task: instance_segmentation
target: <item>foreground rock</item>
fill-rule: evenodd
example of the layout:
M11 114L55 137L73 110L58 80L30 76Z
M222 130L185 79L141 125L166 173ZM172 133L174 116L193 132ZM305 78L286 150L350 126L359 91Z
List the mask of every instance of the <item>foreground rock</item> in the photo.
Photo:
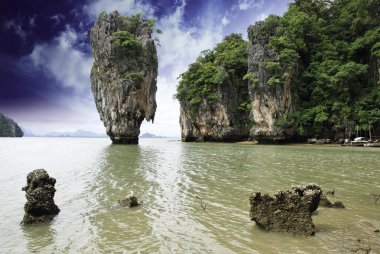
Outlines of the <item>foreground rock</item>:
M140 125L145 118L147 121L154 120L156 108L156 102L155 97L157 88L156 83L158 62L156 50L154 41L151 36L154 21L143 19L138 15L127 17L122 16L116 11L109 14L100 14L91 31L91 45L94 58L94 62L91 73L91 83L97 109L106 128L107 134L115 144L137 144L140 131Z
M288 233L299 236L309 236L315 234L315 228L311 217L313 212L317 210L322 192L320 187L315 184L309 184L304 186L298 186L292 187L292 190L278 191L273 198L267 194L263 195L259 192L252 193L250 197L250 206L251 204L250 214L251 220L255 221L259 227L269 231Z
M21 137L23 136L23 132L17 123L15 122L11 119L5 116L1 113L0 114L0 137Z
M38 169L33 171L27 175L27 185L21 189L26 192L27 202L24 207L25 214L21 224L30 224L52 220L60 211L60 210L54 202L54 197L56 189L54 188L56 181L55 179L49 176L47 172L43 169Z
M143 202L139 203L137 198L134 196L128 196L127 198L122 200L118 200L119 205L123 207L134 207L138 206Z

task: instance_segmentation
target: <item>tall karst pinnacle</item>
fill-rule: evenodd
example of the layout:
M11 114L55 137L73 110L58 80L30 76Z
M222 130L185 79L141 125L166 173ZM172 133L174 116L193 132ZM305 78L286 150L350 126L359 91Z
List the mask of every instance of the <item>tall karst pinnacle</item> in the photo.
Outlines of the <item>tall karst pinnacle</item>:
M92 91L95 99L95 103L101 119L105 125L107 134L111 139L114 144L137 144L140 131L140 125L145 118L147 121L154 120L156 108L157 74L158 62L156 49L154 41L152 37L152 29L154 25L154 20L143 19L140 14L129 17L122 16L116 11L109 14L101 13L97 19L91 31L91 45L94 58L94 61L91 73L91 79Z

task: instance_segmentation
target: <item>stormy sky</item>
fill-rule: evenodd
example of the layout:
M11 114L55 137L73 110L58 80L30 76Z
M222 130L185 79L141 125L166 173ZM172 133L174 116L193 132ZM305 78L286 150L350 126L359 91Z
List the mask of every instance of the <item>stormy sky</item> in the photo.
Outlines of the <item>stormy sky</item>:
M282 15L291 0L232 0L228 1L214 0L67 0L56 1L48 0L0 0L0 111L15 120L26 131L41 135L50 132L74 131L80 129L103 133L105 129L96 110L90 87L90 72L92 64L92 57L89 42L90 30L98 14L103 11L110 12L116 10L123 15L142 13L148 18L153 18L157 20L156 28L161 29L163 33L157 36L162 44L158 48L159 69L157 99L157 110L154 124L143 122L141 132L148 132L168 136L180 136L179 117L179 103L173 99L178 81L178 76L186 70L188 65L194 61L201 51L212 48L226 36L231 33L241 33L246 39L248 26L256 21L262 20L270 14Z

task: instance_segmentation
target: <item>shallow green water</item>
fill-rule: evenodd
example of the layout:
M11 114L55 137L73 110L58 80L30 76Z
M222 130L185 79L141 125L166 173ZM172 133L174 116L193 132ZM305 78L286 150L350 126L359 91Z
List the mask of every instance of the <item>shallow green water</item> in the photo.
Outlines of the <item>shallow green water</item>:
M372 253L380 253L380 233L372 232L380 227L380 202L376 205L368 193L380 193L380 148L359 148L315 146L263 146L239 144L194 144L162 139L141 139L139 146L113 146L108 139L38 138L7 139L3 137L0 141L0 253L121 253L313 253L344 253L341 242L347 238L356 237L372 247ZM249 220L249 195L252 190L273 193L278 189L310 182L318 183L326 190L335 189L335 195L331 200L340 200L347 206L345 210L320 208L319 214L313 217L317 232L314 237L296 238L286 235L264 232ZM23 206L26 200L21 189L26 183L26 174L35 168L45 168L49 174L57 179L55 200L62 212L50 223L31 226L19 226L23 213ZM130 209L117 207L117 200L125 197L132 192L144 203L141 207ZM207 209L202 208L196 196L202 197Z

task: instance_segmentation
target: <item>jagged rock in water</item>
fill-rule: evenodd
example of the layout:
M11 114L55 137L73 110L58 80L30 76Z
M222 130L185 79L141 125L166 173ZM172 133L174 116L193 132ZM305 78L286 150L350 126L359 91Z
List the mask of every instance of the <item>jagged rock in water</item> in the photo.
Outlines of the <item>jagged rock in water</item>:
M182 79L177 89L177 97L180 103L180 115L181 137L182 141L237 141L247 139L249 132L249 109L245 108L250 105L247 83L243 78L247 71L247 60L246 43L241 37L241 35L233 34L228 36L212 50L203 52L198 58L196 62L189 66L189 70L181 75ZM225 60L225 55L229 55L229 61Z
M94 58L94 62L91 73L91 77L92 91L94 95L96 107L105 126L107 134L115 144L137 144L140 131L140 126L144 118L148 121L153 121L156 109L156 103L155 96L157 88L156 83L158 62L156 50L154 41L151 36L153 24L151 20L146 20L137 15L130 17L120 16L116 10L115 12L108 14L104 13L100 14L91 31L91 44Z
M330 202L326 196L327 195L322 194L320 200L319 206L325 207L328 208L345 208L344 204L340 201L337 201L333 203Z
M313 212L317 210L322 190L317 184L309 184L308 185L292 187L292 190L278 191L273 198L267 194L263 195L259 192L253 193L250 197L250 206L251 204L250 214L251 220L254 220L259 227L268 231L272 231L291 234L301 236L307 236L314 235L315 231L311 216Z
M121 205L119 206L126 207L135 207L140 205L142 203L139 203L137 198L136 197L132 195L133 196L128 196L128 197L122 200L118 200L118 203Z
M291 126L281 125L276 121L281 118L292 112L293 108L292 102L291 83L295 72L291 71L284 81L274 85L269 82L272 77L268 69L267 64L277 65L279 60L277 53L269 47L269 37L275 33L275 27L268 28L269 24L268 19L264 21L258 22L248 28L249 45L248 52L248 71L252 76L250 80L249 90L252 102L252 107L251 116L254 124L250 131L250 136L262 143L280 142L292 139L295 131ZM272 16L271 18L278 18Z
M23 136L23 132L16 122L0 113L0 137L21 137Z
M27 201L24 207L25 214L21 224L31 224L39 222L49 221L53 219L60 211L60 210L54 202L54 197L56 189L54 188L56 181L55 179L49 176L47 172L43 169L37 169L27 174L27 185L21 189L26 192Z

